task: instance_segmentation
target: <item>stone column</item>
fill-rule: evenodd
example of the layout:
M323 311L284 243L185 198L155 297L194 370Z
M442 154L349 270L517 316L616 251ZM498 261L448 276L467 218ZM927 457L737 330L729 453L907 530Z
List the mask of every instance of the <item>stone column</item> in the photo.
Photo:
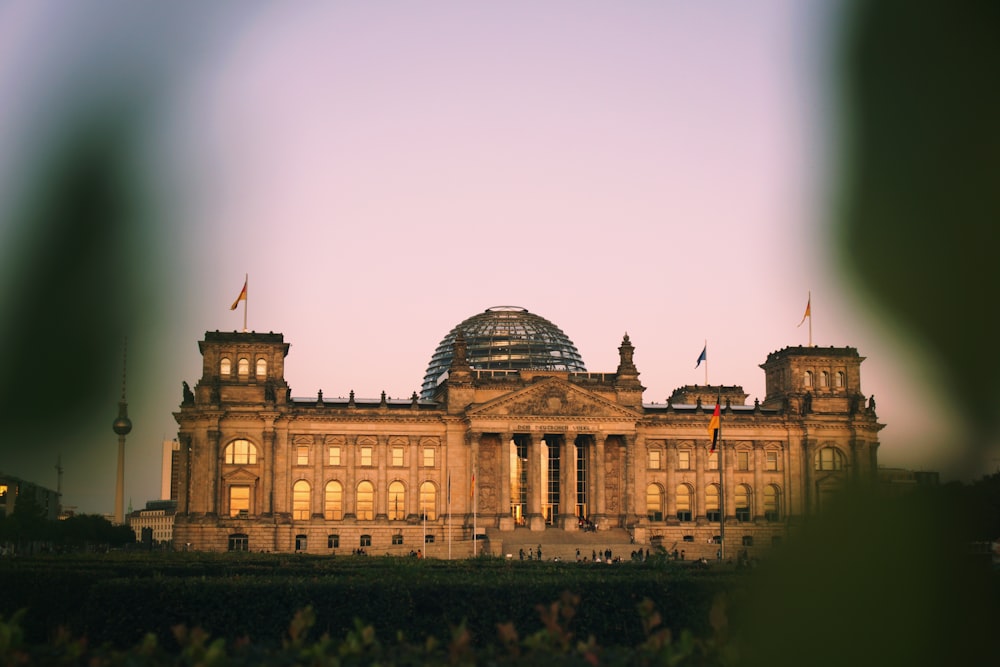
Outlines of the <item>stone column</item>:
M695 482L696 488L692 500L694 507L691 508L692 518L695 522L703 523L706 519L706 471L708 460L708 455L710 444L707 446L698 446L697 443L694 449L695 457Z
M267 516L272 516L274 512L274 455L276 434L272 428L263 432L263 442L262 461L265 474L262 481L261 492L263 497L255 500L257 511Z
M376 473L374 505L374 514L375 520L384 522L388 521L387 510L387 498L388 494L386 465L387 467L387 437L383 435L379 435L373 453L377 469Z
M220 473L221 468L220 464L222 453L220 450L221 432L218 430L208 430L209 472L209 495L208 493L209 502L205 512L218 517L220 505L221 484Z
M514 526L514 520L511 514L511 456L513 433L501 433L497 435L500 440L499 447L499 468L500 472L499 489L499 529L504 530L512 530Z
M594 491L593 498L594 511L592 517L592 521L597 527L606 522L606 456L605 451L608 435L604 433L598 433L595 437L595 443L593 455L593 487Z
M310 448L312 453L313 469L311 512L311 517L322 519L325 515L325 500L326 490L325 486L326 482L323 473L323 468L325 457L328 456L328 450L322 436L315 436L313 444Z
M415 445L412 438L407 438L407 444L404 449L404 456L408 462L408 480L407 484L408 490L407 496L408 500L406 514L415 520L420 520L420 516L422 512L420 501L420 489L421 481L419 477L419 465L421 458L422 452L418 441Z
M578 528L578 521L575 514L576 500L576 453L575 436L567 433L562 439L560 462L560 511L559 524L566 530L575 532Z
M677 523L676 515L677 511L676 500L676 471L678 464L678 459L677 442L672 440L666 440L666 446L667 470L666 481L664 515L665 521L669 523Z
M545 526L544 518L541 513L543 489L541 487L541 470L540 459L541 451L539 439L533 434L529 436L527 468L527 497L528 501L527 516L527 522L531 530L544 530Z
M754 472L753 476L754 480L751 502L751 518L756 523L763 519L763 495L764 487L763 477L765 462L765 458L764 443L756 440L753 443L753 456L754 454L753 466Z
M350 442L345 442L344 461L345 466L344 477L344 519L356 520L356 514L357 478L356 467L358 459L358 451L357 436L354 436Z

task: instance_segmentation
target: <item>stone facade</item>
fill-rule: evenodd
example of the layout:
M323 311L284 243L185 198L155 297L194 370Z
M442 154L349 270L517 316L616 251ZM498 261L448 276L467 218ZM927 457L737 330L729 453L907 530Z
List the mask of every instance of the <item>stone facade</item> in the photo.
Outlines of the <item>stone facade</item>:
M483 548L500 555L504 539L544 540L548 531L619 531L636 544L686 550L691 557L725 539L726 550L767 548L846 485L876 483L879 429L873 398L866 401L860 387L860 357L854 348L788 347L766 357L766 399L748 406L741 386L690 386L677 389L666 404L644 404L629 338L621 341L619 369L611 373L475 370L468 365L460 337L447 375L431 399L343 398L292 398L283 373L289 346L281 334L207 332L200 344L204 372L192 391L186 386L177 418L180 478L174 540L182 548L216 551L235 549L326 554L354 552L405 554L419 549L432 558L469 555L475 534L484 534ZM721 442L714 452L708 426L717 399L721 406Z

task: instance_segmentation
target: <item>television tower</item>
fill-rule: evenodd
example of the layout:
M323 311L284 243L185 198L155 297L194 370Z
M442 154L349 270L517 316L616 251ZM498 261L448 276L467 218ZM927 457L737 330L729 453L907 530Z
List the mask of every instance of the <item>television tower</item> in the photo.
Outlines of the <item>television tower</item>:
M127 406L125 389L126 371L127 338L124 352L123 350L123 371L122 394L119 404L119 414L113 425L113 430L118 436L118 446L117 469L114 512L115 512L115 524L120 525L124 524L124 457L125 437L131 430L132 424L127 415Z

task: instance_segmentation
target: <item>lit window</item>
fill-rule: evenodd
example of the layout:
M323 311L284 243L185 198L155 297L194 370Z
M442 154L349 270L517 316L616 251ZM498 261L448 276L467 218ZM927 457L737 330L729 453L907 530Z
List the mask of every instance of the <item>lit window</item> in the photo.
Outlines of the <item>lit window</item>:
M420 485L420 511L423 519L433 521L436 519L436 486L431 481L426 481Z
M244 376L249 374L249 360L245 358L241 358L238 362L238 374Z
M298 480L293 486L293 506L292 508L293 520L307 520L310 516L310 487L309 483L303 480Z
M778 521L780 518L779 493L778 487L774 485L770 485L764 488L764 519L770 522Z
M245 485L235 485L230 487L229 499L230 501L230 516L245 516L249 514L250 506L250 487Z
M234 441L227 446L225 450L225 464L250 465L257 463L257 451L255 445L244 439Z
M738 521L750 521L751 517L750 502L751 495L750 488L746 485L737 485L735 495L735 515Z
M710 451L708 455L708 470L719 470L719 451L717 450L713 452Z
M706 518L710 521L716 522L720 521L721 514L720 509L719 485L711 484L706 489L706 497L705 501L706 513Z
M843 469L844 458L840 451L830 446L819 451L816 457L815 466L815 470L828 471L838 471Z
M395 467L400 467L404 465L404 451L402 447L393 447L391 451L391 465Z
M358 484L356 494L356 516L358 520L374 520L374 488L371 482L367 481L363 481Z
M364 446L360 448L360 465L365 466L372 466L372 458L373 448L369 446Z
M425 447L423 450L423 467L434 467L435 463L435 449L432 447Z
M680 521L692 521L691 498L691 489L687 484L681 484L676 489L676 495L677 517Z
M220 362L220 374L223 376L229 376L231 372L231 360L227 358L223 358Z
M647 486L647 516L652 521L661 521L663 518L663 492L661 487L657 484L651 484Z
M304 445L296 447L296 465L308 465L309 461L309 447Z
M813 373L810 371L806 371L804 374L804 387L813 387Z
M343 501L343 489L341 484L337 481L329 481L326 486L324 504L324 518L328 520L340 520L342 517Z
M766 451L765 454L765 469L768 471L778 471L778 451Z
M406 511L405 502L405 488L402 482L398 481L394 481L389 484L388 491L388 516L390 520L402 520L405 516Z
M660 469L661 465L661 452L658 450L652 450L648 452L649 458L649 462L648 469Z
M750 468L750 451L742 450L737 452L737 469L741 471L748 471Z
M328 465L333 466L341 466L341 450L339 446L329 446L329 452Z
M267 371L267 363L265 359L258 359L256 363L256 375L259 377L266 377Z
M842 388L846 385L845 374L843 371L838 371L835 375L835 388Z
M678 469L683 470L689 470L691 467L690 463L691 459L691 454L690 450L678 450Z

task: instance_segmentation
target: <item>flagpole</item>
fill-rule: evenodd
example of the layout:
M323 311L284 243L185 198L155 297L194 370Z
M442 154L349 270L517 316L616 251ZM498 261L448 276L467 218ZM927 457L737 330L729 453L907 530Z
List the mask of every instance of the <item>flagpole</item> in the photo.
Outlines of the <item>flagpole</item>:
M473 472L472 481L472 493L473 515L473 557L478 556L477 522L477 507L475 489L475 472Z
M720 563L725 561L725 503L724 480L724 448L721 427L721 415L720 415L718 427L719 460L720 482L720 547L719 551L720 557ZM721 393L717 400L717 405L721 400Z
M708 369L707 346L707 339L705 339L704 346L704 350L706 351L705 360L705 385L708 386Z
M244 301L244 321L243 332L246 333L247 331L247 320L248 298L248 272L245 276L245 288L247 291L246 296L243 301Z
M808 299L809 315L809 345L811 348L813 344L812 341L812 327L811 304L811 292L810 290Z

